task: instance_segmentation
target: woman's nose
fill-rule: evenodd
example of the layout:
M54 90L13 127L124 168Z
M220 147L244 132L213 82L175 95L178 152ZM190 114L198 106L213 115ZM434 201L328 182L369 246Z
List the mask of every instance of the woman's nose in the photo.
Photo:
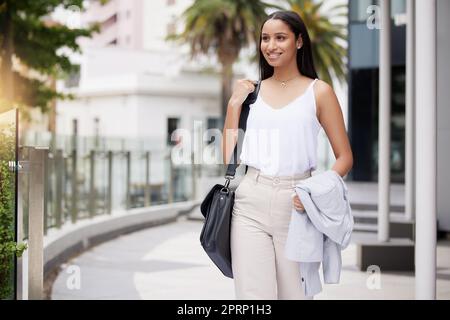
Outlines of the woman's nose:
M274 40L270 40L268 46L269 51L271 51L277 48L276 46L276 42Z

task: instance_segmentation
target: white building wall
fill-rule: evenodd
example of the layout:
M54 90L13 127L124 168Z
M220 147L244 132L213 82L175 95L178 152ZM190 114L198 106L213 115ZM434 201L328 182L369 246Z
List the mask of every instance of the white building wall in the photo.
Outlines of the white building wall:
M173 5L166 0L150 1L144 1L143 6L144 18L142 23L143 29L143 48L151 50L169 48L171 45L164 40L168 33L168 25L174 22L176 26L177 32L181 31L183 25L181 17L183 11L193 3L193 0L175 0Z
M102 47L108 45L111 41L116 40L115 46L126 48L143 49L143 20L145 15L143 9L145 0L111 0L102 6L98 1L90 1L87 7L87 11L82 14L81 18L83 25L89 25L93 23L98 23L102 26L100 32L94 34L91 39L83 39L82 44L86 46ZM117 18L115 22L104 24L115 14Z
M99 127L99 132L100 136L127 138L133 138L137 136L137 128L134 124L137 118L137 112L138 108L133 97L122 96L111 96L107 97L84 98L73 101L64 101L58 105L58 115L57 119L59 126L58 134L69 135L73 132L72 120L78 119L78 134L81 136L95 136L94 118L100 118Z
M177 53L169 52L163 56L159 53L107 47L109 48L87 48L84 53L80 86L70 91L78 97L73 101L59 101L57 109L59 125L56 132L69 135L72 131L72 118L79 119L78 133L83 137L95 134L94 118L99 117L99 135L110 137L118 136L136 139L147 138L153 141L160 140L159 146L166 141L167 127L167 118L175 117L180 119L180 127L192 130L194 120L199 119L204 120L208 117L220 116L220 76L212 74L201 74L181 69L181 65L176 64Z

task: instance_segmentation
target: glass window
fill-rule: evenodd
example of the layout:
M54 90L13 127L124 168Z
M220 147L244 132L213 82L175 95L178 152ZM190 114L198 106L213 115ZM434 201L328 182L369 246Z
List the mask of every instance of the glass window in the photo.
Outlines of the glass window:
M368 18L372 13L368 13L367 10L369 6L374 5L380 6L378 5L380 4L379 0L350 0L349 5L350 18L350 22L366 22ZM406 13L406 0L390 0L391 6L391 16L393 19L396 14Z
M207 118L207 129L217 129L221 130L221 127L220 118L214 117L211 117ZM207 144L209 144L215 141L215 137L214 136L210 136L207 142Z
M367 12L367 8L377 2L376 0L350 0L349 4L350 8L349 13L350 11L350 21L353 22L365 22L367 19L369 15Z
M351 86L349 89L350 99L351 103L349 107L350 131L350 138L354 155L354 164L351 173L351 177L353 181L377 181L378 177L378 137L379 103L378 91L379 83L379 74L377 69L355 69L351 71ZM392 66L392 73L391 128L391 151L390 155L391 181L395 183L404 183L405 163L405 66Z
M175 136L172 140L172 138L171 136L173 132L174 131L179 127L179 123L180 119L178 118L168 118L167 127L167 144L170 145L175 145L177 144L177 140Z
M391 15L393 16L397 14L404 13L406 13L406 0L395 0L391 1Z

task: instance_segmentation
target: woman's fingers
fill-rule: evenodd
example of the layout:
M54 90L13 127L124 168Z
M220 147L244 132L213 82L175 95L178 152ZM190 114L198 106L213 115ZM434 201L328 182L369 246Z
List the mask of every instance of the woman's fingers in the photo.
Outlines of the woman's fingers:
M293 204L295 209L300 211L304 211L304 209L303 205L300 200L297 194L295 193L294 193L291 195L293 199Z

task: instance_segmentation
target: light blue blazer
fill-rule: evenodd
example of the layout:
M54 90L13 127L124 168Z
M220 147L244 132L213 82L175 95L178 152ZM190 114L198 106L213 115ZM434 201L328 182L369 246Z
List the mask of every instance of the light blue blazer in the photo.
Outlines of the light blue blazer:
M349 245L354 223L349 200L347 196L348 190L342 177L335 170L328 170L301 181L294 188L302 203L306 212L298 211L293 207L285 248L285 254L288 259L299 262L299 269L304 295L310 297L322 291L322 286L319 274L319 267L322 262L324 283L339 283L342 262L341 257L341 251Z

